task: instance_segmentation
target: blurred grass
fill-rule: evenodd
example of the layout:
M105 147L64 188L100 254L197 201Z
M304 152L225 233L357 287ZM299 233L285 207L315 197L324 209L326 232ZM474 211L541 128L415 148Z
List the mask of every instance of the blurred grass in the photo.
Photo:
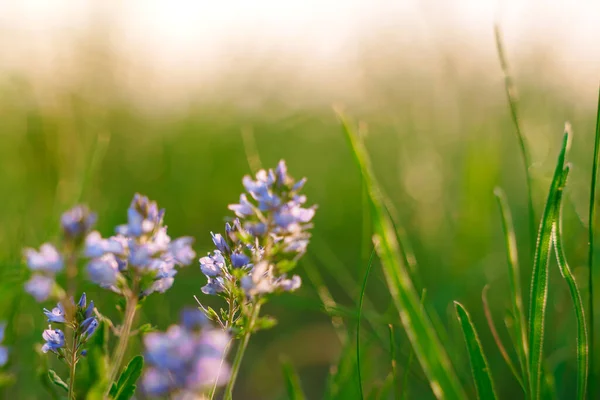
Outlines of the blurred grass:
M145 193L167 209L166 222L173 235L194 235L199 256L211 249L210 231L222 231L228 204L239 198L242 176L251 170L246 158L242 130L251 129L262 163L268 167L285 158L294 177L308 176L306 191L310 201L320 205L308 257L298 267L306 285L299 292L276 299L265 311L279 318L279 326L252 339L237 390L246 399L276 399L287 398L279 360L285 355L297 370L307 398L323 398L330 369L348 347L354 354L339 365L355 375L356 310L365 269L365 239L371 235L365 224L362 183L333 112L319 100L312 106L297 107L285 101L285 94L255 93L262 106L248 111L226 98L195 103L175 111L147 112L121 96L118 89L109 85L95 92L92 73L87 81L44 93L30 85L26 79L7 76L0 78L0 319L9 321L6 343L12 348L9 369L17 375L16 385L3 390L2 398L37 399L45 396L42 386L32 379L41 358L32 349L41 342L41 332L46 324L39 305L21 292L28 273L21 259L21 249L54 239L60 212L80 199L99 213L99 230L105 235L126 218L126 208L134 192ZM502 228L494 203L493 188L500 185L506 190L514 217L522 279L529 282L532 250L529 246L526 186L500 73L497 79L461 78L451 73L440 78L403 70L397 74L381 70L368 86L369 103L347 101L346 112L369 126L366 142L376 175L391 200L416 256L420 286L427 289L427 301L450 329L446 348L469 397L474 395L467 358L457 322L450 312L453 299L468 305L475 326L486 326L480 300L481 289L490 282L489 302L493 315L502 315L511 306ZM586 277L586 187L591 169L595 99L565 99L560 90L533 75L523 74L517 82L521 92L520 117L532 151L533 201L539 216L565 119L570 121L576 133L570 155L573 166L564 206L564 244L575 277ZM391 303L379 262L374 263L364 300L361 336L361 369L365 393L373 393L390 372L388 324L394 325L398 377L410 365L409 398L433 398L418 363L409 364L409 345ZM557 268L550 268L550 280L557 283L548 307L546 340L548 367L554 375L559 399L576 390L575 325L567 287L562 284ZM140 320L165 329L183 306L192 306L204 282L197 265L180 272L170 292L149 297ZM500 398L521 395L521 390L496 350L488 330L478 329ZM81 287L105 314L116 316L116 310L104 308L114 296L86 283L81 275ZM331 316L324 312L323 293L339 306L344 324L334 330ZM355 384L347 384L336 398L352 398L359 392ZM585 279L577 278L586 300ZM500 330L503 341L508 342L508 332ZM347 339L338 333L345 328ZM201 299L214 306L213 299Z

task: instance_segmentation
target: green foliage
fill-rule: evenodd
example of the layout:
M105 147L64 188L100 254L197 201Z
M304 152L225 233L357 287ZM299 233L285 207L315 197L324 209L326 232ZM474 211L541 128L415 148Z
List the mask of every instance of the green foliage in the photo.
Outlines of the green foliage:
M548 270L552 245L553 226L558 215L558 206L560 201L559 192L563 190L565 182L564 168L567 149L569 142L569 133L567 132L564 137L563 142L548 195L539 230L532 274L531 295L529 319L529 344L530 354L529 365L530 393L532 399L539 399L541 395L541 383L543 358L544 326L548 293Z
M497 398L495 391L490 369L486 358L477 332L469 314L462 304L455 302L455 310L462 329L468 352L473 376L475 383L478 398L482 400L493 399Z
M288 398L290 400L305 400L306 397L302 389L300 380L298 375L292 364L287 360L282 360L282 371L284 376Z
M563 190L559 190L557 194L556 205L556 219L553 225L553 237L554 247L559 268L562 276L568 285L576 316L577 324L577 359L578 363L577 392L577 399L582 400L585 398L586 394L588 375L588 338L585 314L582 300L580 292L574 276L569 267L566 258L563 245L562 224L562 203L561 201ZM566 183L567 176L569 172L568 164L563 171L562 186Z
M131 398L135 392L136 388L136 383L142 372L144 364L144 358L141 356L134 356L121 374L117 382L113 383L109 394L113 400L127 400Z
M68 392L68 384L63 381L54 370L50 369L48 372L48 377L53 384L62 389L66 392Z
M447 354L438 338L434 328L430 320L419 304L419 299L410 278L409 272L403 262L399 251L399 247L392 223L384 206L380 189L371 168L367 153L361 140L352 130L346 121L342 120L344 131L351 145L362 174L363 180L369 192L371 214L373 226L375 247L382 263L388 286L401 320L415 351L416 356L429 380L432 391L437 398L452 399L461 399L465 397L463 390L453 370Z

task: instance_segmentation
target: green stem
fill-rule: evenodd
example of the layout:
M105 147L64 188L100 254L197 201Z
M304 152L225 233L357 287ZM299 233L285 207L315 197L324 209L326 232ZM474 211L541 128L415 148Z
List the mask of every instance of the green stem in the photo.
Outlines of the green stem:
M225 400L232 400L232 393L242 360L255 324L260 311L261 304L258 302L253 305L250 318L247 324L243 338L237 350L232 366L230 379L225 390Z
M73 334L72 341L71 355L70 368L70 379L68 385L68 399L71 400L75 399L75 394L74 390L75 382L75 377L77 361L77 345L76 347L77 341L77 335Z
M589 237L588 250L588 288L589 292L588 303L588 309L589 349L589 365L588 370L591 376L590 383L590 387L588 391L588 398L593 399L596 393L597 386L594 377L596 371L594 363L595 354L594 345L594 302L593 279L594 274L593 267L595 212L595 206L596 184L597 180L600 151L600 89L598 95L598 104L596 120L595 142L592 169L590 197L589 210L588 233Z
M112 384L116 379L126 351L136 311L138 300L136 294L131 294L126 300L125 316L119 334L119 340L116 348L113 354L112 361L112 366L109 377L109 384L105 394L105 398L108 398L108 393Z

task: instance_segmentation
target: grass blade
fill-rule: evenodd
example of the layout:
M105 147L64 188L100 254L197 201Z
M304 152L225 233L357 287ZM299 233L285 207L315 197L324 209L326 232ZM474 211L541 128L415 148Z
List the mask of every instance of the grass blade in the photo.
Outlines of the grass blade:
M501 354L507 365L513 374L524 391L526 391L524 382L517 369L513 363L504 346L497 331L494 323L493 318L489 305L487 298L487 293L490 285L486 285L482 292L482 301L484 309L485 316L490 330L498 348Z
M305 400L306 397L302 389L299 377L296 371L292 365L288 360L284 359L282 362L282 371L284 376L286 388L287 393L290 400Z
M535 219L535 212L533 204L532 189L532 180L530 171L531 163L531 156L527 144L526 139L522 131L519 120L518 109L518 102L517 91L512 78L502 38L500 27L495 24L494 31L496 44L499 62L504 76L505 84L505 90L510 110L512 120L515 126L515 130L519 145L522 159L524 164L527 187L528 195L529 220L530 238L533 249L534 245Z
M600 153L600 89L599 89L594 151L592 171L589 210L589 214L588 233L589 237L588 271L588 286L589 290L588 305L588 315L589 321L588 325L589 333L589 352L591 356L589 359L589 372L593 374L596 372L594 362L595 357L594 346L594 302L593 279L593 259L594 237L595 215L595 202L596 186ZM595 379L590 380L590 386L589 390L590 398L594 398L596 393L596 388Z
M561 198L569 170L568 164L563 173L562 184L557 196L557 218L554 224L553 229L554 247L560 271L569 288L575 310L577 323L577 358L578 362L577 395L577 400L584 400L586 391L588 374L588 347L587 330L584 310L581 295L574 277L568 265L562 242L562 215Z
M360 351L360 331L362 311L363 302L367 284L369 275L372 267L373 257L376 251L373 249L368 263L363 282L360 295L359 302L357 317L356 347L357 357L357 370L359 387L361 399L365 398L364 397L361 372Z
M553 179L550 187L539 230L536 250L534 258L532 277L529 322L529 346L530 352L529 365L530 397L535 400L539 399L541 394L541 383L544 335L544 326L548 289L548 268L552 243L552 231L557 212L556 204L559 188L561 184L565 162L566 153L569 141L569 133L567 132L564 137L562 148L559 155Z
M515 329L519 334L517 338L517 344L516 348L522 375L522 382L528 382L528 377L527 360L528 356L527 331L525 321L525 314L523 310L522 292L521 288L520 269L518 259L517 245L515 232L512 217L504 191L500 188L495 188L494 193L497 200L501 215L506 244L507 256L507 260L509 268L509 279L511 295L512 310L514 318ZM527 394L527 386L523 385Z
M472 371L478 398L487 400L497 398L495 391L490 369L483 351L481 343L474 325L467 311L461 303L454 301L456 313L462 329L468 352Z
M364 182L369 192L369 200L373 227L375 247L380 258L387 284L405 330L417 357L429 381L432 391L436 397L452 400L467 398L455 373L452 368L449 357L436 334L431 321L421 309L418 297L412 282L407 268L402 259L393 226L384 206L378 185L371 168L366 150L363 143L352 130L344 118L340 115L345 134L351 145L357 162L361 170Z

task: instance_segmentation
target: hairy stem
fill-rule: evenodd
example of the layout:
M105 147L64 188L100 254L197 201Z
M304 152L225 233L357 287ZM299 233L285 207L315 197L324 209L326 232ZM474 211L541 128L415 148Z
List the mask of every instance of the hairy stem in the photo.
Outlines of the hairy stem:
M112 384L116 379L125 354L128 344L132 326L136 311L138 300L136 295L133 293L127 297L126 303L125 314L122 326L121 325L119 338L117 346L113 354L112 361L112 365L109 377L109 385L107 389L107 395Z
M233 390L240 366L250 338L260 311L261 304L258 302L253 305L250 318L248 321L242 340L237 350L232 366L230 379L225 390L225 400L232 400L232 396Z
M75 390L74 392L75 384L75 377L77 361L77 335L73 334L72 340L71 355L70 353L71 358L69 366L70 368L70 379L68 385L68 400L75 400Z

